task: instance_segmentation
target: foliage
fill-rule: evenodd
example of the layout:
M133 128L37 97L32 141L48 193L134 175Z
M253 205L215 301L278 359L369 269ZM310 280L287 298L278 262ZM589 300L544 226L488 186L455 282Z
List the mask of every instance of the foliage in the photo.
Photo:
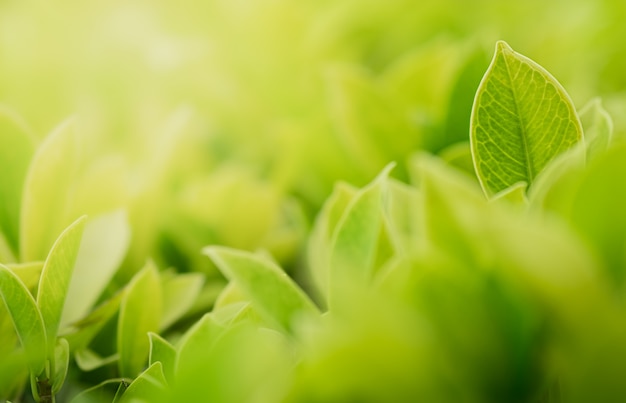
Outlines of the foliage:
M496 5L484 0L470 6L457 0L430 5L394 0L384 7L373 0L318 2L275 0L147 5L141 2L119 4L64 2L52 14L61 16L71 6L77 23L52 30L44 53L36 42L51 27L51 6L32 2L0 4L0 46L9 57L0 62L0 101L19 111L0 110L0 401L128 402L212 401L217 402L556 402L623 401L626 391L620 376L626 368L626 347L623 294L626 281L626 190L626 147L623 122L625 49L606 38L621 37L623 9L617 1L541 4L544 14L529 11L540 3ZM551 27L542 38L519 28L519 21ZM555 73L517 52L499 38L505 38ZM71 110L77 113L41 136ZM496 46L491 63L487 44Z

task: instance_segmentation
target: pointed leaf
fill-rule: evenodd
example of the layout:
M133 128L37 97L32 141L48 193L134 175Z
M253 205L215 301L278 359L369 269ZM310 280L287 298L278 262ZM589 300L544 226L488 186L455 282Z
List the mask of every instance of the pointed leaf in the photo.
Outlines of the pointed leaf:
M34 299L28 290L15 274L5 266L0 264L0 295L9 313L21 343L26 352L31 373L38 375L43 371L46 358L46 345L47 341L43 318Z
M217 323L214 319L212 314L206 314L198 321L184 334L179 343L178 348L178 352L176 364L176 373L184 373L188 367L192 367L197 360L198 352L201 351L205 352L209 350L223 331L224 327Z
M119 267L128 248L130 240L130 228L124 211L119 210L114 212L96 217L87 221L74 268L74 272L70 282L67 294L67 300L71 302L65 305L61 321L62 327L83 317L92 307L104 290Z
M29 262L31 263L9 264L5 265L12 270L20 279L29 290L35 290L39 282L44 263L42 262Z
M199 295L204 283L204 276L199 273L187 273L177 275L171 278L164 280L162 285L163 293L163 313L161 318L160 329L165 329L174 323L179 319L192 307Z
M378 242L383 223L382 209L383 205L383 185L393 165L388 165L378 177L369 185L357 193L344 212L335 229L331 243L330 260L329 293L329 306L332 306L334 298L338 298L349 287L355 286L361 287L368 282L373 274Z
M19 249L18 248L20 207L22 199L22 191L29 163L34 152L34 143L31 137L18 121L9 111L0 108L0 170L2 177L0 184L0 232L4 233L8 245L16 256Z
M174 375L177 357L177 351L169 342L157 334L150 332L149 335L150 344L149 365L150 366L157 362L161 362L166 380L167 378L171 383L174 379Z
M148 263L133 279L121 303L117 333L117 346L120 357L119 365L120 375L127 377L134 377L140 372L148 358L150 349L149 345L148 332L157 332L161 318L162 302L161 286L158 272L154 264Z
M53 395L57 394L63 385L67 375L69 363L69 346L68 341L62 338L59 338L55 347L54 354L55 355L54 364L53 378L52 393Z
M69 202L68 196L70 187L77 170L78 146L73 121L66 121L50 134L38 148L31 163L25 180L20 221L20 255L23 261L43 260L47 254L59 233L71 222L68 218Z
M496 45L495 55L477 91L472 112L471 127L471 143L474 163L479 180L486 194L491 196L518 182L525 182L531 187L536 177L553 158L582 139L582 128L571 100L561 85L543 68L531 60L513 51L505 42L499 41Z
M49 346L54 346L68 289L80 243L85 223L87 217L83 216L70 225L59 237L53 246L44 264L39 284L37 296L37 303L45 323Z
M208 255L227 278L237 283L241 290L252 302L259 312L268 319L278 323L284 329L289 331L293 330L294 321L298 316L305 315L315 316L319 314L318 309L297 284L278 266L274 263L250 253L223 247L210 247L204 249L204 253Z

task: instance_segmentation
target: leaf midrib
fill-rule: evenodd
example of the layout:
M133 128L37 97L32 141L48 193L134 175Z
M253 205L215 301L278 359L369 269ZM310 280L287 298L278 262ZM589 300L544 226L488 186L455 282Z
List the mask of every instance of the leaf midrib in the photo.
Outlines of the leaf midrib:
M509 81L511 86L511 90L516 111L516 114L520 123L521 139L525 161L526 172L529 184L531 183L534 177L532 166L532 161L526 138L525 122L521 114L516 90L507 57L514 52L510 48L505 47L502 53Z

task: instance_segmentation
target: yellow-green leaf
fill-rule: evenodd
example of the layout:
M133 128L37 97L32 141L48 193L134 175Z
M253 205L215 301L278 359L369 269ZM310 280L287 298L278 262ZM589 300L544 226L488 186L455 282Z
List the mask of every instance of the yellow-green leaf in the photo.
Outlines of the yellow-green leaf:
M149 367L159 361L162 365L165 378L171 382L174 380L174 375L177 357L177 351L171 344L156 333L149 332L150 349L149 360Z
M310 315L315 316L319 314L318 309L304 292L279 266L267 259L262 258L248 252L239 251L224 247L210 247L203 250L214 262L226 277L238 284L242 293L248 297L259 312L266 318L277 323L284 329L288 331L293 330L294 320L300 316Z
M120 358L119 363L120 375L126 377L134 377L140 372L148 358L150 348L149 343L148 332L158 332L162 308L162 295L159 274L154 264L150 262L138 273L133 278L126 293L123 298L120 309L117 333L117 347Z
M22 191L27 170L34 151L34 143L31 137L14 116L8 110L0 109L0 172L2 176L0 183L0 232L4 233L7 242L14 255L18 254L19 224L20 210L22 198Z
M70 206L69 191L77 170L78 144L74 126L72 121L66 121L50 134L38 148L29 167L25 180L20 221L20 254L22 261L43 260L54 243L57 236L74 219L68 217Z
M561 85L543 68L533 61L515 52L504 41L499 41L496 45L495 55L477 91L472 111L471 126L471 144L474 163L479 180L486 194L491 196L519 182L525 182L531 186L536 177L552 159L582 139L582 127L571 100Z
M68 289L80 243L85 223L87 217L83 216L77 220L62 233L54 244L44 264L39 284L37 296L37 303L42 315L46 329L49 346L54 346L56 337L59 327Z
M47 341L43 318L34 299L28 290L16 275L8 268L0 264L0 295L9 313L14 325L21 343L25 350L28 358L29 367L32 374L39 375L44 369L47 351L46 350Z

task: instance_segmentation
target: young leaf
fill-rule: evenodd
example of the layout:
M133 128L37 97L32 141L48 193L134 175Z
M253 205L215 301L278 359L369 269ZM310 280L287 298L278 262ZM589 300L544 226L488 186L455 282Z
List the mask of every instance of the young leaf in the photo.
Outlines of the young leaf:
M32 374L37 375L43 372L47 353L46 349L47 341L43 318L34 299L28 290L15 274L5 266L0 264L0 295L10 315L19 338L28 358L29 367Z
M499 41L496 45L495 55L477 91L472 111L471 126L471 144L474 163L479 180L486 194L491 196L518 182L526 182L530 188L537 176L552 159L582 139L582 127L571 100L561 85L543 68L531 60L515 52L504 41Z
M83 216L77 220L62 233L54 244L44 264L39 284L37 296L37 304L42 314L48 339L48 346L54 346L59 326L69 284L72 274L85 223L86 217Z
M82 371L89 372L115 362L119 360L119 354L114 354L107 357L102 357L92 350L87 348L83 348L76 351L74 355L75 360L77 365Z
M22 261L32 261L44 259L58 235L69 223L67 218L69 201L68 194L76 169L78 146L74 126L71 121L66 121L50 134L38 148L31 163L25 180L20 221L20 255Z
M96 217L86 222L84 232L74 267L74 272L69 285L66 299L72 303L65 304L61 320L61 327L81 318L90 310L119 267L126 252L130 241L130 228L124 211L119 210L114 212Z
M149 366L150 366L157 362L161 362L164 372L165 378L171 382L174 380L174 375L177 357L177 351L171 344L156 333L149 332L150 348L149 361Z
M162 298L161 286L158 272L154 264L148 263L133 279L121 303L117 333L117 347L120 358L119 363L120 375L127 377L133 377L141 371L149 354L149 345L148 332L157 331L161 320Z
M55 355L54 364L52 392L53 395L57 394L63 385L64 382L67 375L69 362L69 346L68 341L62 338L59 338L55 347L54 353Z
M4 233L7 243L15 256L18 252L19 224L20 210L22 198L22 191L28 166L34 151L34 143L31 137L27 132L8 111L0 108L0 172L2 172L2 180L0 180L0 232Z
M204 253L210 257L226 277L237 283L243 293L247 296L262 315L276 322L285 330L292 331L295 318L301 315L308 315L315 316L319 314L319 310L308 297L282 269L272 262L247 252L239 251L224 247L210 247L204 249Z
M204 276L199 273L187 273L177 275L171 278L164 280L162 285L163 293L163 311L160 325L160 329L165 329L174 323L179 319L191 308L201 291L204 281Z
M387 176L394 165L388 165L373 182L358 193L352 200L344 212L336 228L331 242L329 288L329 306L333 305L333 301L346 291L346 287L354 285L361 286L367 283L373 274L378 242L383 223L382 213L383 201L383 189Z

